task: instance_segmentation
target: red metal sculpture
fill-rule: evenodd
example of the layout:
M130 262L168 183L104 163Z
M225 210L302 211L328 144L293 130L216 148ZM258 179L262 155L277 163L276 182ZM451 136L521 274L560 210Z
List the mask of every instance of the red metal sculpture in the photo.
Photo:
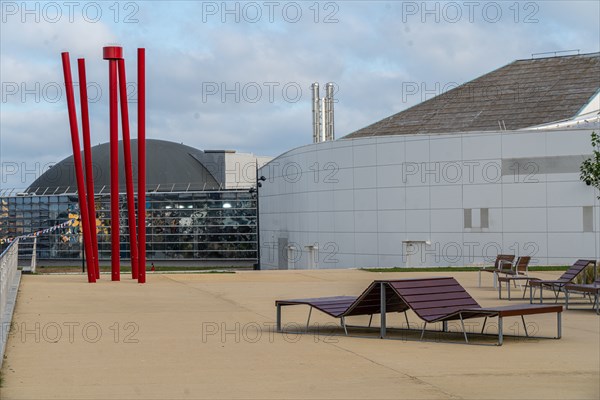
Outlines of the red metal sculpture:
M85 60L81 58L78 61L79 86L80 90L80 100L82 119L82 128L84 151L85 175L87 196L88 216L91 239L92 250L94 259L94 267L96 279L100 278L96 224L95 196L94 193L93 168L91 146L91 140L88 105L87 83L85 67Z
M138 283L145 283L146 276L145 194L146 159L145 154L145 48L138 49L138 85L139 89L138 112L138 217L139 234L136 233L135 198L134 190L126 83L125 65L122 47L116 46L103 47L103 58L109 61L110 162L111 210L111 280L116 281L120 280L120 251L118 155L118 91L120 95L127 199L129 236L132 272L132 279L138 279ZM95 282L100 277L99 270L95 204L87 89L86 82L85 59L78 59L78 68L80 80L80 95L86 176L84 185L84 175L81 157L77 121L69 56L69 52L63 52L62 59L76 175L79 205L81 213L81 220L87 265L88 282Z
M123 136L124 166L126 181L127 207L128 209L128 222L130 242L130 251L132 274L133 279L138 279L138 250L136 230L135 204L133 182L129 122L126 75L125 70L125 59L118 59L118 72L119 88L121 111L121 117Z
M117 92L118 88L117 81L117 61L123 57L122 48L117 46L103 47L103 58L109 61L109 107L110 129L110 181L111 225L111 281L120 281L120 232L119 191L118 166L118 115Z
M146 187L146 160L145 137L145 48L138 48L137 54L138 60L137 70L138 74L138 228L139 257L138 280L139 283L145 283L146 279L146 234L145 211L146 203L145 199Z
M81 224L83 232L83 239L86 256L87 266L88 282L92 283L96 282L96 278L94 258L94 254L92 249L88 211L84 181L77 121L72 78L69 54L68 52L62 52L62 60L66 93L70 128L74 160L77 185L79 205L81 217Z

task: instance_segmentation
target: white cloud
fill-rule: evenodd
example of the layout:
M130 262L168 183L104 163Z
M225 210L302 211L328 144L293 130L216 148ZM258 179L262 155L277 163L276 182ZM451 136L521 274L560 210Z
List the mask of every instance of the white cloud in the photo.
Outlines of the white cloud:
M430 14L424 23L420 14L406 15L406 7L423 2L334 2L338 9L326 8L327 2L319 2L319 23L314 22L314 2L302 2L302 19L296 23L287 22L280 11L287 3L281 3L272 23L268 21L265 7L260 21L235 23L231 14L223 24L221 14L202 15L203 7L215 5L222 8L222 2L133 3L137 8L124 9L126 3L119 3L118 19L110 2L101 4L102 16L97 23L89 23L77 12L73 23L64 18L58 23L22 23L19 16L9 16L1 28L1 83L25 83L26 88L56 82L62 86L61 51L70 50L75 81L75 58L86 57L88 81L103 89L99 99L91 105L93 143L108 141L107 84L107 63L101 59L101 47L116 42L123 44L128 67L128 81L135 82L136 47L147 47L148 135L204 148L229 148L273 156L311 141L310 83L334 81L338 86L336 112L336 132L339 137L413 105L427 97L427 92L403 97L403 84L415 83L430 91L454 82L462 83L520 58L529 58L531 53L579 48L584 52L598 51L600 27L597 17L600 9L597 2L531 2L537 9L525 9L525 3L519 3L519 15L515 23L514 2L500 2L503 14L496 24L475 13L473 23L464 15L457 23L449 23L447 14L439 14L439 24ZM33 100L35 96L18 93L1 102L0 139L2 160L58 160L71 153L64 97L56 102ZM290 102L281 91L285 84L301 86L302 95L297 102ZM238 82L240 102L229 93L222 102L221 89L235 87ZM136 104L130 104L131 132L136 133ZM334 10L338 23L323 23L323 18ZM210 96L205 90L214 82L220 91ZM536 23L525 23L524 18L533 10ZM257 87L262 88L262 97L255 102L253 90ZM268 85L275 88L270 102ZM443 10L449 2L441 2L438 9ZM123 23L128 15L133 22Z

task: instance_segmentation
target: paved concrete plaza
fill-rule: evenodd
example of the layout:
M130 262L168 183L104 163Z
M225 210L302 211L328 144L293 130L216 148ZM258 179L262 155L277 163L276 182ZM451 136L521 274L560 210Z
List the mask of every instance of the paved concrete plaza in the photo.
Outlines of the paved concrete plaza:
M324 270L320 271L268 271L227 274L189 274L149 275L147 285L139 285L126 277L120 282L110 282L107 274L96 284L87 284L84 275L23 276L2 372L3 382L0 394L1 399L183 399L187 398L318 399L328 398L349 399L438 399L455 398L478 399L597 399L600 395L600 319L587 304L583 310L567 310L563 315L563 338L559 340L506 338L503 346L469 346L455 343L387 340L312 334L301 335L273 333L276 299L340 295L358 295L372 280L451 275L447 273L372 273L355 270ZM473 272L451 273L484 306L509 304L491 288L491 276L484 276L486 287L477 288L477 274ZM539 335L552 336L557 332L555 314L529 316L527 320ZM306 306L284 308L284 323L305 323L308 311ZM314 326L337 322L318 312L312 312ZM519 318L505 318L504 333L521 328ZM398 325L404 321L401 315L389 314L387 324ZM547 278L558 277L559 272L537 272L531 275ZM366 323L369 318L353 317L347 323ZM410 315L410 322L419 323L415 315ZM477 343L494 343L483 339Z

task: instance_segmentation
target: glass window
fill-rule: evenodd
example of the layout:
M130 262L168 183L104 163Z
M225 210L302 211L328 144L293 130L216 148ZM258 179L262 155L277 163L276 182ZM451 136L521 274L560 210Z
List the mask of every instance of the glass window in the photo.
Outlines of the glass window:
M247 191L233 191L218 192L152 193L147 195L147 247L148 259L241 259L254 260L256 256L256 228L255 201ZM6 205L5 216L0 227L0 235L17 234L17 230L27 233L51 227L69 220L69 214L78 214L77 195L57 195L55 196L34 196L30 205L18 203L18 198L2 198L2 203ZM39 236L39 255L43 258L79 258L81 254L81 234L79 227L70 226ZM109 259L111 254L110 219L110 196L106 194L96 195L97 217L100 221L98 231L99 251L102 259ZM124 259L130 256L127 232L127 208L125 202L126 198L121 196L121 226L123 227L121 239L121 255Z

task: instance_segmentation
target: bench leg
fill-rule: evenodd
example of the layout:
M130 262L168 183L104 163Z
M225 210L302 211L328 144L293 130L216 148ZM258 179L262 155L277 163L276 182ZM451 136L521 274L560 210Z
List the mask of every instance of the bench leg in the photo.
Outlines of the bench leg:
M502 317L498 317L498 344L500 347L503 343L503 319Z
M307 320L306 328L306 332L308 332L310 321L312 311L313 307L311 305L309 312Z
M569 292L566 288L565 290L565 307L568 311L569 307Z
M410 325L407 314L407 311L404 311L405 318L407 326L407 329L410 329Z
M520 282L521 281L514 280L513 282L514 284L515 289L517 286L518 283L519 288L522 288L522 286ZM517 275L518 277L518 274Z
M348 337L348 333L345 321L345 317L341 317L341 324L344 329L346 337L347 335Z
M522 297L522 299L524 299L526 295L527 289L529 285L529 280L527 280L525 285Z
M501 281L499 281L498 284L498 298L501 299L502 299L502 288Z
M464 337L467 344L468 342L468 340L464 324L464 322L462 317L462 313L459 313L459 315L463 331Z
M481 332L482 335L484 332L484 330L486 325L487 319L489 317L485 317L484 320Z
M385 338L386 334L386 290L385 283L381 282L380 285L380 311L381 315L380 330L380 338Z
M368 327L370 328L371 326L373 315L372 313L370 316Z
M527 329L527 326L523 315L521 315L521 317L523 324L526 337L529 337Z
M424 322L424 323L421 335L420 340L423 340L424 334L426 328L427 322Z
M508 299L511 300L511 286L509 281L507 284L507 291Z
M277 305L276 322L276 328L277 332L281 332L281 305L279 304Z
M562 335L562 322L561 320L562 312L558 312L557 315L557 339L560 339Z
M530 304L534 303L533 302L533 286L530 285L529 287L530 291L529 289L530 293Z
M552 289L555 295L555 305L558 301L558 299L560 292L560 288L557 290L556 290L553 285Z

